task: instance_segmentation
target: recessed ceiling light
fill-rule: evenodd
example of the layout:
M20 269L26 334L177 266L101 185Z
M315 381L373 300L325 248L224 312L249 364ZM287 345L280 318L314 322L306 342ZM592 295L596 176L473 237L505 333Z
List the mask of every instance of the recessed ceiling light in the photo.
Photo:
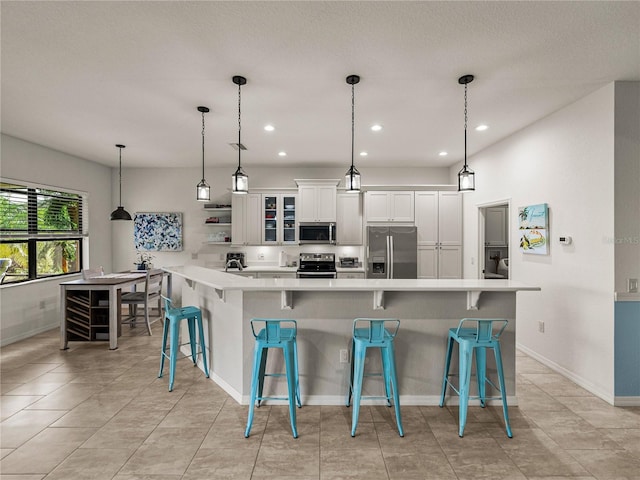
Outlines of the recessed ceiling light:
M447 156L448 154L449 153L445 151L441 151L440 153L439 151L439 156Z
M282 157L287 156L287 153L285 151L281 151L277 154Z
M270 132L275 130L275 127L274 126L269 124L270 125L266 125L264 128L265 131L269 131Z
M382 125L376 124L371 127L371 129L372 131L377 132L382 130Z
M488 129L489 127L486 125L479 125L474 129L477 131L484 131Z
M368 155L369 154L365 151L361 151L363 152L360 152L360 156L364 156L363 157Z

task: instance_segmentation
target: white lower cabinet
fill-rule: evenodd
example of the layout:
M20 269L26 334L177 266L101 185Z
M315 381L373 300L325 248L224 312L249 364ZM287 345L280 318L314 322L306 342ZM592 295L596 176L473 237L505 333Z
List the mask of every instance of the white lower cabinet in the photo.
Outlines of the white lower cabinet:
M255 278L296 278L296 273L284 272L286 273L266 272L260 272L262 273L257 273Z
M365 273L363 272L338 272L337 274L337 278L340 279L364 279L365 277Z
M422 245L418 247L418 278L423 279L458 279L462 277L462 246L432 245L426 246Z

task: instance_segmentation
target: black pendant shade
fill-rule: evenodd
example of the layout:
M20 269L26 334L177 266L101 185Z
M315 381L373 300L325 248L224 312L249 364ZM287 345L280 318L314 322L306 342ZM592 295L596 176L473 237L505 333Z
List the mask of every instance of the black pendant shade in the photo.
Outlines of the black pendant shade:
M110 220L124 220L131 221L132 219L131 215L126 211L122 205L122 164L121 157L122 149L125 148L125 145L119 144L114 145L119 149L119 206L111 214Z

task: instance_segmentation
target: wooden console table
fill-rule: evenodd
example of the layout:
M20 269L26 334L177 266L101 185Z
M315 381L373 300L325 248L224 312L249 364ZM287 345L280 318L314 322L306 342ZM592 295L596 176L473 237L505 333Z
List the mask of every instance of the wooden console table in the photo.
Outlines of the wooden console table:
M82 279L61 283L61 321L60 325L61 333L61 350L67 349L69 340L91 341L99 340L101 335L108 335L110 349L115 350L118 346L118 336L121 314L121 299L122 289L144 281L146 277L146 270L109 274L88 279ZM169 273L167 284L167 296L171 297L171 277Z

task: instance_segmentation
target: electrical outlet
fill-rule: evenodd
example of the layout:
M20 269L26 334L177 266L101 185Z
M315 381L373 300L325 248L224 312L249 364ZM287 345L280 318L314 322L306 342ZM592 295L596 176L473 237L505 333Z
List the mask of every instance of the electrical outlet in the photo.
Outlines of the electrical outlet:
M219 255L219 259L220 261L224 261L225 259L225 255L224 253L220 253Z
M340 363L349 363L349 353L347 349L341 349L340 352Z
M544 328L545 326L543 321L538 321L538 332L540 333L544 333Z
M628 293L637 293L638 291L638 279L636 278L629 278L628 281Z
M257 256L258 260L264 260L265 256L264 258L264 253L260 252Z

